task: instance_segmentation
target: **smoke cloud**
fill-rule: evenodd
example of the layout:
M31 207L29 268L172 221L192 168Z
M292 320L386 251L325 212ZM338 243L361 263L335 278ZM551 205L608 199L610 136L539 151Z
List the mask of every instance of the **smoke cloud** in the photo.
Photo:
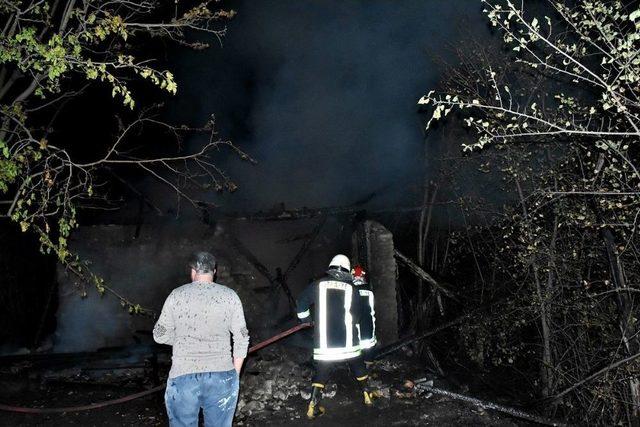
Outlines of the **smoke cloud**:
M236 193L209 196L225 210L249 210L268 209L283 201L288 208L342 206L361 202L363 207L376 208L412 204L418 200L425 166L423 124L416 103L442 77L433 57L448 57L452 45L469 33L487 33L479 1L420 0L396 2L385 0L349 1L327 0L298 0L294 1L242 1L229 3L239 14L229 25L223 48L215 46L205 52L181 53L175 60L175 71L181 84L178 98L172 102L171 119L190 123L203 122L214 112L221 138L232 140L260 163L255 167L230 155L221 155L220 164L240 186Z

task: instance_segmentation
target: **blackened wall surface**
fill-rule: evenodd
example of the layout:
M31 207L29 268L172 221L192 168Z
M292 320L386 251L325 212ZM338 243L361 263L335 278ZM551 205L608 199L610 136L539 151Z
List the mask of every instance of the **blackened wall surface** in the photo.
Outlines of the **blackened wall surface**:
M294 323L288 300L278 283L272 284L267 275L276 278L278 266L285 273L296 255L317 228L320 217L296 220L275 221L223 220L212 226L196 222L172 222L142 226L138 231L135 226L111 225L82 227L74 233L71 246L81 257L91 263L91 268L104 279L106 284L132 301L159 312L166 297L173 289L189 281L187 263L189 255L195 250L208 250L217 257L219 266L217 281L235 290L241 298L254 343ZM149 335L141 332L151 330L154 318L130 315L114 297L107 295L100 297L94 289L86 285L86 297L82 298L82 292L74 277L59 268L58 274L60 305L57 315L58 327L54 336L55 352L91 351L104 347L124 345L150 341ZM339 252L349 254L351 230L348 219L328 218L302 258L285 279L295 297L309 281L322 275L332 256Z
M28 349L34 349L44 344L43 339L55 329L55 315L57 303L57 284L55 280L56 257L42 254L39 250L40 244L34 235L21 232L16 223L0 223L0 353L24 352Z

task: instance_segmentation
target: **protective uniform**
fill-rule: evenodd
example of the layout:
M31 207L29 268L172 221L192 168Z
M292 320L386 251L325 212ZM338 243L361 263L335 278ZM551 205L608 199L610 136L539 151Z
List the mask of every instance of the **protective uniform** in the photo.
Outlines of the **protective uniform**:
M345 362L349 364L351 370L363 389L365 403L371 404L371 400L366 387L366 381L368 377L361 355L358 330L359 315L360 311L358 294L352 283L352 277L350 271L350 263L347 257L343 255L337 255L331 261L326 277L311 283L300 296L297 302L298 318L302 321L308 321L313 313L314 325L314 346L313 357L316 371L312 381L312 391L307 413L308 418L312 419L325 412L319 404L322 396L322 390L336 365Z
M376 337L375 321L374 294L372 289L368 283L365 272L360 265L356 265L352 271L354 285L358 294L359 300L360 311L358 328L360 340L360 344L362 351L364 360L367 364L373 362L373 349L377 342Z

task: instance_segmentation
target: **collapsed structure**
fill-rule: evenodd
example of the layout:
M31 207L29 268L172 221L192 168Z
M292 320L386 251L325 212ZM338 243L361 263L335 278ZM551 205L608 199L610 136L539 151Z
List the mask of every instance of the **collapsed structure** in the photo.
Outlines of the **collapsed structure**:
M253 340L261 350L248 359L235 418L238 425L263 425L268 422L290 422L300 418L300 404L310 398L305 389L311 375L310 353L295 347L306 347L311 343L305 332L295 334L277 346L262 349L279 337L271 337L293 323L293 299L310 280L323 273L328 259L339 252L351 253L352 259L366 268L376 296L377 335L380 348L373 384L383 398L379 406L392 420L398 410L417 423L514 425L510 421L495 415L465 410L456 400L492 409L516 417L548 425L560 425L556 422L517 409L452 392L443 374L421 378L425 373L424 367L411 359L411 351L396 353L399 349L458 324L468 317L468 313L416 335L399 338L399 314L396 259L412 273L446 294L447 290L425 271L395 249L392 233L376 221L365 221L354 225L334 214L225 219L213 224L183 222L140 225L105 225L81 228L75 233L72 248L117 292L157 313L170 290L188 281L187 258L195 250L207 250L216 254L219 264L217 281L234 289L242 300ZM169 353L152 344L149 332L154 322L153 317L130 315L113 296L101 298L93 287L73 282L74 277L59 268L58 275L60 293L53 353L5 356L0 374L22 377L26 389L34 379L43 394L57 389L70 404L49 408L13 406L1 403L10 399L1 392L0 410L15 414L73 414L79 421L94 409L117 411L118 405L134 401L144 410L116 412L114 416L135 418L136 425L156 425L164 415L164 407L156 402L155 411L147 407L152 395L164 389L161 372L170 364ZM103 394L98 403L79 405L73 390L77 387L83 387ZM146 389L114 399L99 391L105 387ZM336 420L342 423L355 413L348 400L337 405ZM445 397L429 404L428 414L420 401L433 395ZM336 397L336 384L327 387L325 398ZM430 377L443 382L444 389L435 385ZM299 330L304 324L284 332ZM340 393L354 393L347 388ZM44 386L55 384L54 390ZM398 357L386 358L395 352ZM405 378L420 378L412 382Z
M217 281L235 290L243 302L248 325L255 340L267 338L280 330L294 318L294 298L306 284L324 272L328 260L338 252L349 253L349 245L355 260L367 266L376 295L379 337L383 344L396 341L398 337L398 310L396 294L396 269L392 234L377 222L368 221L358 224L353 232L349 222L338 216L319 215L306 217L250 218L232 218L221 220L212 225L199 222L179 222L142 225L106 225L82 227L75 233L72 247L109 286L130 300L158 313L165 298L174 288L188 282L186 263L188 255L197 250L208 250L216 255L219 265ZM109 296L101 297L90 285L77 283L77 279L60 268L58 272L59 304L53 347L55 352L94 351L101 348L150 342L149 332L154 320L148 316L133 316L121 307L117 300ZM301 338L293 338L292 344L304 345Z

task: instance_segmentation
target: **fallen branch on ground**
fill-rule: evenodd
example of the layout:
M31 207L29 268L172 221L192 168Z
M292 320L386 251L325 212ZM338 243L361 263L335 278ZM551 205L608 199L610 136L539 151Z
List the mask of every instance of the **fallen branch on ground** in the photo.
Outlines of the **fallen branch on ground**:
M611 370L640 358L640 352L635 354L624 359L622 359L605 367L601 369L589 376L569 387L563 391L545 400L551 402L555 402L565 395L581 386L590 381L606 373Z

